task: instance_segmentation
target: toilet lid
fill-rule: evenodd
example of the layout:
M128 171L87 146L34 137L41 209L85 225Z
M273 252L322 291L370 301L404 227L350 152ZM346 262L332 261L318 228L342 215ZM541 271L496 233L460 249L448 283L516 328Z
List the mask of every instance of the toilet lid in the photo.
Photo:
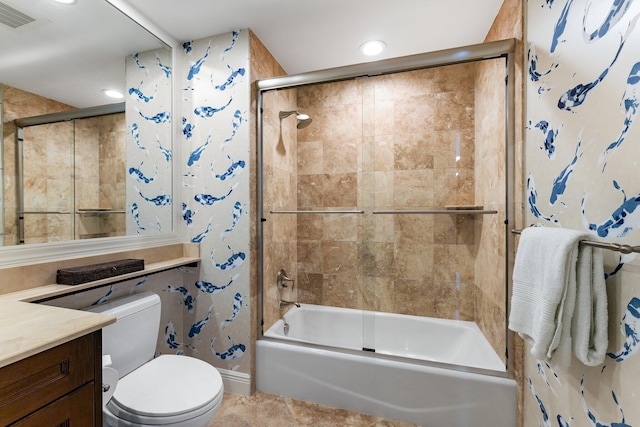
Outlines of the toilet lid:
M110 403L110 408L114 409L122 415L130 414L135 416L152 417L173 417L183 414L195 415L192 412L199 412L208 410L211 403L223 393L223 384L220 374L214 367L203 361L188 356L166 355L161 355L133 371L119 380L118 385Z

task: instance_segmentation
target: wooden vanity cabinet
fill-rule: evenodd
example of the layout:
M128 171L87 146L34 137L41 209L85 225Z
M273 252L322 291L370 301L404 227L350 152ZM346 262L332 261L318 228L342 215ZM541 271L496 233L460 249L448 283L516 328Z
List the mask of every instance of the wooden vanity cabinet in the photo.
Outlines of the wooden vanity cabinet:
M101 353L101 329L80 337L4 367L0 369L0 426L39 427L69 427L102 426L101 384L102 378Z

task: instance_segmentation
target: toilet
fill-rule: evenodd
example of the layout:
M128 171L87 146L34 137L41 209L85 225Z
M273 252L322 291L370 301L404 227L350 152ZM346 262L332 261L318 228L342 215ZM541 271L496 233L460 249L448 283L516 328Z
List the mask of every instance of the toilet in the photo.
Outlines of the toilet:
M117 322L102 329L103 379L103 422L106 427L175 426L194 427L206 427L214 417L221 405L224 389L220 373L208 363L192 357L176 355L161 355L154 358L160 321L160 298L155 293L146 292L112 300L102 305L85 309L92 312L108 314L117 318Z

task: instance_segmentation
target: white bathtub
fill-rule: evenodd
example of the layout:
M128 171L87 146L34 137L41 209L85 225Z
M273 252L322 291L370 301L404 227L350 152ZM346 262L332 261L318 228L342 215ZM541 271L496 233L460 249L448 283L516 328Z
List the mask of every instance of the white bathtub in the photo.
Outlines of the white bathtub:
M516 425L516 382L504 376L505 367L473 322L452 321L303 304L300 308L293 307L285 316L290 331L284 336L284 322L280 320L264 334L267 339L258 340L256 347L256 381L258 390L369 414L431 427L512 427ZM378 355L396 355L441 363L430 364L400 360ZM340 348L331 349L304 345L309 343ZM359 351L364 348L375 349L375 353ZM494 375L481 369L500 371ZM460 365L449 370L446 364ZM471 366L470 372L458 366Z

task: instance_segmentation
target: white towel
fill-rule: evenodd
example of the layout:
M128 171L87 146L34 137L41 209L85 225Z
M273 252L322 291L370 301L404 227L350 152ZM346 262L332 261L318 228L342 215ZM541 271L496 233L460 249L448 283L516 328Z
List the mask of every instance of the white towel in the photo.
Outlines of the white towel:
M602 249L581 246L578 259L576 301L574 315L572 323L573 347L574 353L578 360L588 366L596 366L604 362L608 343L608 319L606 285L604 277Z
M515 262L513 276L513 288L509 321L509 328L530 342L532 355L540 360L547 360L556 370L563 372L570 366L572 350L580 349L581 354L592 354L581 349L590 348L594 336L591 321L585 332L583 321L595 311L583 308L592 306L593 285L599 278L604 282L603 274L597 279L597 267L593 268L592 248L584 248L589 255L580 258L582 263L578 266L579 253L582 249L578 241L590 238L588 233L565 229L538 227L530 227L522 231ZM579 329L580 341L572 341L572 331L575 328ZM574 310L579 289L580 310ZM588 291L584 291L584 286L578 286L578 281L582 284L588 283ZM602 301L602 291L598 291L598 300ZM574 311L579 314L574 325ZM602 259L600 254L600 272ZM600 333L597 340L601 341Z

